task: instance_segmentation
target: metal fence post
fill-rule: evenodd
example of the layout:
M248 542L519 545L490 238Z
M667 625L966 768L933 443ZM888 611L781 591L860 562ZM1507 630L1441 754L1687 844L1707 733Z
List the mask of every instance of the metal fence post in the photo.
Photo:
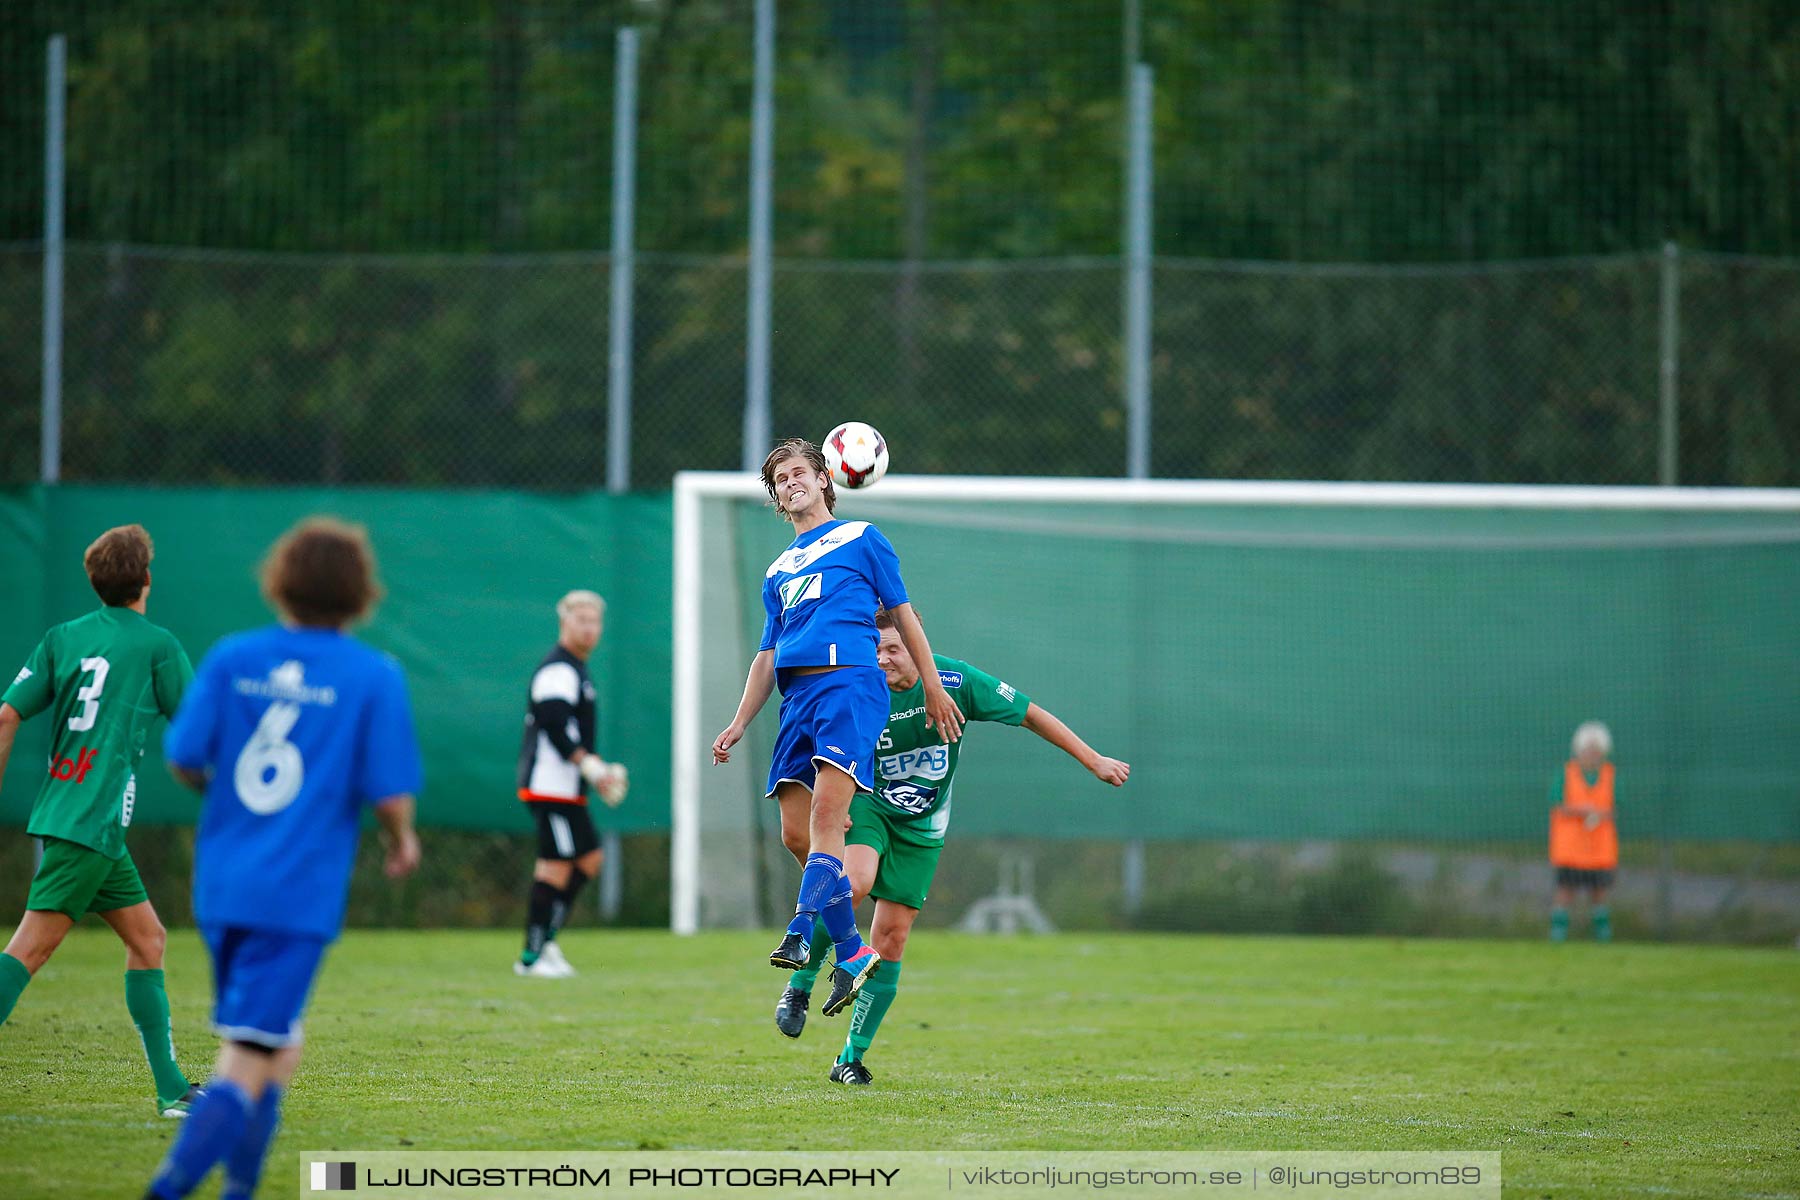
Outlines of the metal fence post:
M1659 339L1660 407L1659 482L1661 486L1677 486L1679 478L1678 443L1678 393L1680 278L1679 247L1673 240L1664 244L1661 261L1661 314Z
M1150 475L1150 352L1152 233L1151 205L1153 164L1151 135L1153 75L1151 66L1137 62L1130 70L1129 79L1126 239L1127 273L1124 320L1125 344L1125 384L1127 415L1127 476L1142 480ZM1142 910L1145 848L1142 839L1126 842L1121 867L1123 906L1126 914L1134 916Z
M1127 260L1128 282L1125 321L1125 383L1128 433L1127 474L1134 479L1149 477L1150 382L1149 373L1151 303L1151 226L1152 152L1150 132L1152 89L1152 68L1140 63L1132 70L1130 102L1131 119L1128 170L1130 198L1127 215Z
M599 912L602 921L608 924L616 923L622 906L623 883L622 840L617 830L609 829L601 833L602 860L600 870L601 874L598 888Z
M61 468L63 288L66 65L66 36L57 33L47 42L45 142L44 233L42 272L41 451L40 478L45 484L59 481Z
M613 157L613 202L609 344L609 418L607 484L609 493L622 493L630 488L631 389L634 265L634 232L638 35L635 28L619 29L616 50ZM601 920L610 924L618 919L623 891L621 839L615 829L603 832L599 904Z
M1146 869L1146 843L1141 839L1133 839L1125 844L1121 865L1121 881L1123 908L1126 915L1135 917L1142 912Z
M636 153L638 30L627 27L617 31L613 144L613 191L609 345L607 489L612 493L626 492L630 486L631 442L631 389L634 265L633 257Z
M1659 453L1658 478L1660 486L1675 487L1679 481L1678 436L1678 399L1680 276L1679 247L1673 240L1664 243L1661 258L1660 288L1659 369ZM1666 941L1672 937L1672 891L1673 853L1665 819L1663 823L1658 870L1657 899L1657 925L1659 938Z
M1122 160L1127 164L1121 176L1120 214L1121 246L1126 247L1130 241L1129 224L1133 196L1130 166L1130 149L1134 126L1131 100L1135 67L1142 57L1141 18L1141 0L1123 0L1122 22L1121 129ZM1129 309L1131 282L1128 271L1121 276L1120 310L1123 315Z
M745 471L759 471L771 441L769 388L772 189L773 84L775 29L774 0L756 0L755 19L751 170L746 373L746 398L743 427L742 466Z

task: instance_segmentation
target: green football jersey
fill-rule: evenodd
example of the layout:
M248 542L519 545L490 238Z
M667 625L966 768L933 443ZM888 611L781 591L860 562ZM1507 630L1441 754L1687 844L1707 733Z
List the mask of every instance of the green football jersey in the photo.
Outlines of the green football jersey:
M156 717L172 717L193 675L191 663L176 637L131 609L110 606L50 629L0 699L28 719L48 709L52 720L48 773L34 803L28 825L30 835L68 840L114 859L121 858L136 796L135 770Z
M921 844L943 844L951 813L951 786L964 741L946 744L937 729L927 729L923 679L903 693L890 692L890 717L877 748L875 802L896 828ZM940 680L968 721L992 721L1017 726L1023 723L1031 700L1016 688L960 660L934 654Z

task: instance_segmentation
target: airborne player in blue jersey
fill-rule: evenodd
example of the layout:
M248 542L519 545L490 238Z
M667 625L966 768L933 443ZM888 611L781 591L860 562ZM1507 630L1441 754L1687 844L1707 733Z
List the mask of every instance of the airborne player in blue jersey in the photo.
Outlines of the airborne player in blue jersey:
M905 645L918 661L932 662L930 647L905 593L896 552L873 524L834 519L835 492L821 451L801 438L776 445L763 464L762 480L775 510L795 527L796 539L767 569L763 590L766 624L736 715L712 745L714 762L723 763L778 684L782 693L780 725L766 794L778 798L784 844L804 866L794 918L769 962L796 971L808 961L816 919L822 922L834 944L836 963L824 1015L841 1012L880 965L880 956L861 940L856 925L851 886L842 869L850 798L873 793L874 749L888 718L888 687L876 659L875 609L887 608ZM964 718L940 682L930 676L923 695L927 719L949 743L959 738Z
M371 551L362 530L329 519L303 522L277 542L263 566L263 591L283 616L283 624L225 638L203 660L165 739L165 757L179 779L205 793L197 834L194 899L196 921L213 960L216 997L214 1024L223 1041L217 1067L150 1185L147 1198L178 1200L193 1190L217 1163L226 1164L221 1200L238 1200L253 1193L278 1118L281 1095L299 1062L300 1017L325 950L341 929L362 811L370 805L386 837L386 874L395 879L414 871L421 856L412 818L422 767L400 666L344 633L380 596Z

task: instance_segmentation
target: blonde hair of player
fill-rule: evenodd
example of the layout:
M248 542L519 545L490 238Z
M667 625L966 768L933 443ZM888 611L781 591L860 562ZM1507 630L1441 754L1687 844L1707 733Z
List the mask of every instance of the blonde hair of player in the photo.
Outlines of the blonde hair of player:
M1609 729L1602 721L1591 720L1583 723L1575 730L1571 743L1571 756L1578 760L1583 760L1585 751L1591 748L1598 752L1598 759L1603 760L1611 756L1613 749L1613 740Z
M559 621L559 643L585 660L598 643L606 606L604 599L593 590L575 589L565 594L555 605ZM594 786L605 803L616 808L628 791L628 772L622 764L605 761L589 747L576 762L584 778ZM599 852L595 850L593 868L584 865L584 871L591 875L597 869ZM581 619L589 615L594 618L591 624Z
M604 617L606 605L605 600L594 591L583 589L575 589L566 594L556 603L556 613L562 618L579 609L592 610Z

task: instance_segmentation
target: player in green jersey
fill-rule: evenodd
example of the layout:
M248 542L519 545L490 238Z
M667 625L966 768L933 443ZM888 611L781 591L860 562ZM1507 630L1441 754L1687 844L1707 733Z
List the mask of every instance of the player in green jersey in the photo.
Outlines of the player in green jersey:
M963 742L946 743L926 722L921 675L886 611L877 612L878 661L890 689L890 717L877 746L875 793L852 799L844 863L858 904L869 894L876 898L871 938L884 967L859 993L845 1044L829 1076L833 1082L868 1085L872 1077L862 1059L894 999L902 970L901 955L933 879L951 817L952 783ZM968 720L1023 726L1071 755L1094 777L1117 788L1129 778L1130 764L1098 754L1060 720L1012 686L960 660L934 654L939 679ZM829 938L814 937L815 955L805 968L793 974L776 1010L776 1026L786 1037L801 1036L810 998Z
M48 709L53 723L48 769L31 811L27 833L43 840L43 858L32 881L23 918L0 958L0 1023L4 1023L26 986L81 916L98 912L127 946L125 989L127 1009L142 1038L157 1092L157 1111L165 1117L184 1118L196 1093L176 1064L162 964L166 936L124 843L136 796L135 767L155 718L172 716L194 674L189 659L173 635L145 619L153 545L141 525L111 528L87 547L83 565L103 605L99 610L50 629L0 698L0 777L4 773L20 723Z

